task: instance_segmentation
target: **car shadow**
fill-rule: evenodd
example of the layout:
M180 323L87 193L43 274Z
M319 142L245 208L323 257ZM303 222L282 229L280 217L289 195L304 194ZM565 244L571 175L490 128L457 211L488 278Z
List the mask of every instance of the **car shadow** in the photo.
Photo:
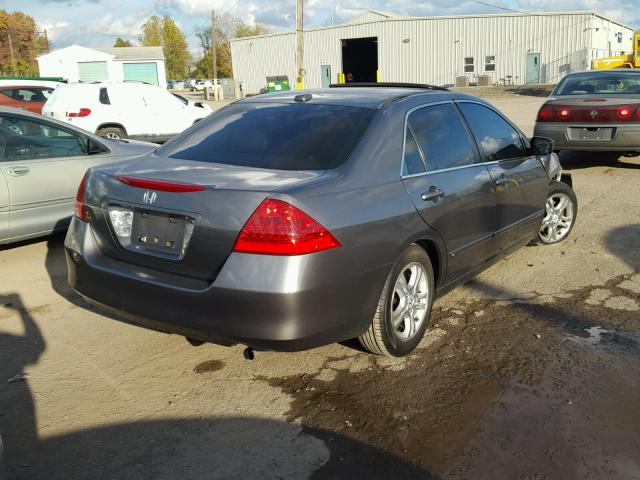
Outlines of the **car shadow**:
M604 237L604 243L607 250L625 262L629 267L635 271L640 271L640 223L635 224L630 224L610 230Z
M584 169L599 166L607 166L612 168L631 169L640 169L640 164L639 157L627 157L623 156L618 152L592 152L570 151L563 151L559 154L563 168L570 170Z
M0 319L18 314L22 324L22 334L0 333L0 351L3 355L0 367L0 430L3 440L8 479L115 479L199 478L218 479L241 478L303 478L436 479L433 475L416 465L385 451L342 434L285 421L244 417L165 418L121 424L109 418L100 418L101 426L45 436L39 435L47 426L37 419L33 392L30 387L29 367L38 363L46 347L45 340L36 322L16 293L0 294ZM53 405L73 416L73 405ZM45 399L56 393L38 389L38 396ZM64 422L61 417L50 429L54 432L63 426Z

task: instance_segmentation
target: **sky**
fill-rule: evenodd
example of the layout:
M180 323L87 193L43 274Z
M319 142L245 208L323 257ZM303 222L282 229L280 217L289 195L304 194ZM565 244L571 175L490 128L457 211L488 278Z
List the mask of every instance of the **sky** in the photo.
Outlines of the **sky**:
M169 15L175 20L186 35L193 55L197 57L201 53L195 32L209 27L211 8L220 13L228 12L252 25L256 20L273 31L292 30L295 24L295 0L19 0L0 0L0 8L10 11L20 10L34 17L40 28L46 29L52 48L59 48L74 44L92 47L111 47L118 36L135 41L145 19L152 15ZM305 0L305 29L338 23L371 9L418 16L453 15L488 13L500 13L505 11L468 0L452 1L448 0ZM593 10L640 29L640 0L482 0L483 2L523 12Z

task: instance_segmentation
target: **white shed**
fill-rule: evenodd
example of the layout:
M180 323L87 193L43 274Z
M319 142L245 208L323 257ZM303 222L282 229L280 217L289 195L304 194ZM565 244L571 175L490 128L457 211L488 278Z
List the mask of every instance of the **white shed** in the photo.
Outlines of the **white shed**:
M437 17L410 17L371 10L343 24L304 31L304 51L305 87L319 88L338 81L342 74L355 82L370 81L423 83L439 85L454 85L457 76L466 76L471 84L483 76L492 84L514 84L555 83L568 72L588 69L593 58L614 55L631 49L633 28L594 12L518 13ZM295 32L285 32L253 37L238 38L231 41L233 77L244 82L246 93L256 93L265 86L267 76L287 75L293 85L296 73L295 58Z
M143 81L166 89L166 78L163 52L162 47L120 47L96 49L73 45L37 57L40 76L53 77L61 77L70 82L115 81L125 81L130 80Z

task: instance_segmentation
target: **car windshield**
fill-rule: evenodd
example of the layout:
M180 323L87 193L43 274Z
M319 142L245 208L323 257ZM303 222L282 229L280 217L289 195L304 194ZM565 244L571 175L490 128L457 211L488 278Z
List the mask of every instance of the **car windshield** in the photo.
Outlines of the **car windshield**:
M157 150L157 154L177 159L211 162L232 165L284 170L323 170L336 168L346 160L359 141L374 115L375 110L359 107L311 104L239 103L225 108L198 123Z
M559 85L555 95L574 95L597 94L617 94L624 95L635 94L640 95L640 75L636 73L616 72L595 72L566 77Z

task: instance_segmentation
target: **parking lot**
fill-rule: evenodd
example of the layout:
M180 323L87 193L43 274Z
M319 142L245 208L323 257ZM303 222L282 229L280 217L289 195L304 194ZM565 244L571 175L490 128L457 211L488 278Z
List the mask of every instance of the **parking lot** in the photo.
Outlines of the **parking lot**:
M0 248L0 405L0 431L4 439L10 479L50 478L389 478L640 479L640 412L637 407L640 385L640 158L619 158L611 155L570 153L562 156L564 168L572 173L579 204L578 222L568 241L552 247L527 246L436 302L430 330L417 352L407 359L392 360L363 353L355 343L337 344L300 353L258 352L254 361L243 360L242 346L190 345L183 339L123 324L87 304L67 286L62 236ZM543 97L502 92L488 98L530 134Z

